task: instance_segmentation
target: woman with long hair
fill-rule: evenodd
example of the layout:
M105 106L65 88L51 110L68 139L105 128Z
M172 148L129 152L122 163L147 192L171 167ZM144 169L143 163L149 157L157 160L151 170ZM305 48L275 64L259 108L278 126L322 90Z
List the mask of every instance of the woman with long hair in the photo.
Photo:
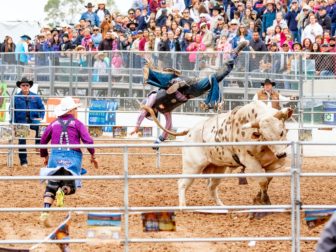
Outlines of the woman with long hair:
M245 25L241 24L238 29L237 31L237 35L232 39L232 47L235 48L236 48L239 43L243 41L249 41L251 40L251 36L249 34L247 29Z
M249 27L251 21L253 21L252 16L251 18L252 10L248 9L246 9L243 17L241 21L241 23L248 27Z
M61 43L58 32L53 32L52 35L51 44L50 42L51 51L54 52L51 56L52 60L52 65L57 66L59 66L60 62L59 61L60 54L56 52L62 51L61 50Z
M310 39L309 38L305 38L302 43L303 47L303 51L307 52L311 52L312 50L312 43Z
M154 19L150 19L149 24L149 25L148 29L153 32L154 32L156 27L156 23Z
M2 55L3 61L3 63L10 65L15 65L16 63L15 56L14 54L16 46L13 42L13 41L12 37L8 36L6 36L2 45L1 46L1 52L6 53Z

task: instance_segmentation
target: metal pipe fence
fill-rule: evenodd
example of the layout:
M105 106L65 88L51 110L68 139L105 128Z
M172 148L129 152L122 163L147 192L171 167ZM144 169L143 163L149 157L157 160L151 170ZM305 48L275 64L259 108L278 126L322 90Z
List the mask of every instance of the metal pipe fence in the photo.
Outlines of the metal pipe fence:
M149 144L118 144L72 145L66 146L70 148L86 147L105 148L118 148L123 150L123 175L117 175L70 176L72 177L60 176L0 176L0 181L25 181L29 180L54 179L71 180L75 179L90 180L119 180L123 181L124 194L122 207L75 207L53 208L49 209L32 207L22 207L0 208L0 212L39 212L43 211L58 212L87 212L91 211L106 212L122 212L124 215L124 236L120 241L124 246L124 250L128 251L129 245L133 243L165 243L188 242L232 242L255 241L287 241L291 242L291 250L294 252L300 251L300 241L317 241L319 237L303 237L301 234L301 215L302 210L323 208L328 209L336 208L336 205L305 205L300 203L300 195L301 177L315 177L336 176L336 173L313 172L302 172L302 163L300 155L300 148L305 145L336 145L336 142L331 143L321 142L294 142L290 141L282 142L275 141L273 142L246 142L214 143L201 143L193 144L179 143L160 145L161 148L171 148L182 147L186 148L195 147L227 146L262 145L288 145L291 153L291 169L287 172L270 173L266 175L265 173L227 174L196 174L192 175L180 174L166 174L130 175L129 170L130 150L133 148L147 148L159 145ZM245 177L265 177L263 176L282 177L289 177L291 185L291 202L287 205L243 205L221 206L189 206L185 207L173 206L135 207L129 205L129 180L162 179L197 178L222 178ZM181 237L175 238L140 238L132 237L129 231L129 215L154 211L218 211L224 213L230 211L241 213L260 212L291 212L291 236L266 237L214 237L204 238L200 237L188 238ZM63 243L86 243L88 239L74 239L63 241L29 240L0 240L0 244L21 244L52 243L56 244ZM0 149L14 149L20 146L12 145L0 145ZM63 145L39 145L40 148L55 148L60 147ZM26 148L36 148L36 145L27 145Z

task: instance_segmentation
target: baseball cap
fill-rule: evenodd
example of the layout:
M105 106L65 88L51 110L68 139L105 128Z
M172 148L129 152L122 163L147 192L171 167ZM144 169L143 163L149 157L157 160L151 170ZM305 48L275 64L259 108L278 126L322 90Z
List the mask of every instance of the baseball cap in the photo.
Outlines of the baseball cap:
M200 14L200 17L206 17L206 15L207 14L204 13Z
M322 6L320 6L318 10L326 10L326 7Z

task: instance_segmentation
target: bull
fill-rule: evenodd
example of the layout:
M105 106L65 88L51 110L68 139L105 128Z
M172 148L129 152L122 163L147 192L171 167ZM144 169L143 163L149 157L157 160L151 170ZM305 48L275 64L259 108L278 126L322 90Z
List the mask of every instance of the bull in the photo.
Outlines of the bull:
M191 129L185 138L185 142L190 143L225 142L260 141L285 141L287 133L285 125L285 121L292 116L293 110L289 108L278 110L267 107L265 103L260 101L255 101L242 107L232 110L231 112L219 114L197 125ZM183 148L183 174L218 173L223 173L227 171L242 168L248 173L269 173L284 166L286 154L287 145L249 145L247 146L224 146L202 147L187 147ZM255 177L254 181L258 182L260 189L257 195L253 200L254 204L272 204L267 193L268 187L272 179L269 175L264 177ZM179 199L179 204L181 207L186 206L186 191L193 182L193 178L183 178L178 181ZM217 205L224 205L218 196L217 188L220 183L220 178L210 178L208 185L210 195L215 201Z

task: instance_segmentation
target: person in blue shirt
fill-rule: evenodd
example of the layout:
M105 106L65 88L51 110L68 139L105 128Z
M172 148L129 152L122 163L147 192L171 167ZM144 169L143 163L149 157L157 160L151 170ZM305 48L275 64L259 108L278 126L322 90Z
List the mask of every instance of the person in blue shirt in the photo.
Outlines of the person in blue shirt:
M13 122L16 124L31 124L29 128L35 131L35 144L39 144L40 142L38 138L39 127L38 125L44 117L45 113L45 108L41 98L36 94L30 91L30 89L33 85L33 81L29 80L24 76L21 81L16 82L17 87L21 89L19 93L14 96L14 102L13 106L14 110ZM21 166L25 168L28 167L27 152L25 148L19 148L19 157ZM19 141L19 145L26 145L26 139L20 137Z
M17 45L15 49L16 54L15 55L17 62L21 65L27 65L28 63L28 45L31 40L30 36L26 35L24 35L20 37L21 39L19 43Z
M100 21L98 16L93 10L94 5L90 2L85 6L87 9L87 11L83 13L82 14L80 20L90 20L91 24L91 26L95 26L99 27L100 25Z

